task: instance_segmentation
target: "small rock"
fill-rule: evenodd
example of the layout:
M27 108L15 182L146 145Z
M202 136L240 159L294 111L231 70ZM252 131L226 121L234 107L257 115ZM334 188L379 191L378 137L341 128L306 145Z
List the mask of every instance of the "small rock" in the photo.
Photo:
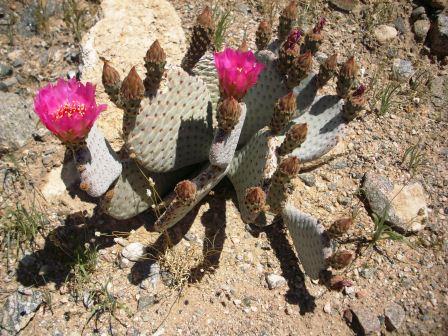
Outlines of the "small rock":
M441 57L448 56L448 15L440 14L437 18L432 29L430 33L430 41L431 51L435 54Z
M440 77L435 77L431 80L430 85L431 97L431 101L435 107L442 107L448 102L448 98L445 94L446 90L448 90L448 78L446 77L442 77L438 76Z
M330 3L337 7L338 9L349 12L355 10L358 5L359 5L359 1L357 0L330 0Z
M0 123L2 129L0 133L0 152L6 152L15 150L25 145L28 140L32 138L32 134L36 129L37 118L32 109L33 104L31 99L24 99L17 95L12 93L6 93L0 92Z
M387 42L397 37L398 33L398 32L394 27L386 25L380 25L374 29L373 33L378 42L382 44Z
M23 66L24 62L24 60L22 59L17 59L12 62L13 67L15 67L15 68Z
M114 240L115 243L119 244L119 245L124 247L130 243L125 239L122 237L115 237Z
M266 281L268 285L269 289L274 289L279 288L285 285L286 285L286 279L283 277L279 275L273 274L268 274L266 277Z
M352 308L350 310L352 314L352 318L351 325L355 332L359 333L362 335L367 335L377 333L379 333L381 329L381 325L379 319L375 314L368 310L362 307L358 307Z
M385 316L386 328L390 331L398 330L405 319L405 312L403 308L399 305L395 303L393 303L389 305L389 306L385 308Z
M418 232L424 228L428 216L428 212L426 200L427 197L421 184L417 182L405 186L395 185L385 177L370 172L365 175L365 179L363 185L363 189L370 206L373 212L380 216L387 210L386 218L387 222L391 223L396 229L407 233Z
M23 63L23 58L25 57L25 53L24 50L15 50L11 52L10 52L7 54L7 58L13 63L17 61L22 61Z
M304 174L300 174L299 177L305 184L306 185L310 187L314 186L316 183L316 178L313 174L305 173Z
M332 308L330 303L329 302L325 304L323 308L323 311L328 314L332 314Z
M11 87L12 87L18 83L18 81L16 77L11 77L6 79L1 82L0 83L0 91L7 92L9 91Z
M343 196L338 196L337 200L339 204L340 204L344 206L348 205L350 202L350 198Z
M142 296L138 301L138 310L142 310L148 307L153 305L158 302L158 301L155 295L145 295L147 296Z
M127 259L135 262L142 258L145 254L146 250L145 246L140 243L136 242L128 245L124 247L121 253L122 256Z
M426 11L425 7L421 6L419 6L412 11L411 16L412 20L415 21L420 19L424 19L424 18L426 15Z
M411 62L407 60L397 59L395 59L393 63L392 70L394 77L396 80L404 82L409 81L409 79L413 76L415 71Z
M18 292L16 292L7 298L2 308L0 308L0 325L2 326L2 330L9 330L13 335L20 332L34 316L37 310L43 302L43 294L39 291L32 291L30 295L24 295Z
M4 78L9 76L12 75L13 71L12 67L9 66L4 64L0 63L0 78Z
M426 19L422 19L414 22L413 28L415 35L416 40L419 42L424 42L430 29L431 25L430 21Z

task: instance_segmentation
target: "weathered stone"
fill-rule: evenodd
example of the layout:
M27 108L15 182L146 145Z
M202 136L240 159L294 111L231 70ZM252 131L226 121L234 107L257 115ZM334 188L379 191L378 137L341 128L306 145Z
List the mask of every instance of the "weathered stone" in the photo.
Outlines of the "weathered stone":
M414 22L413 28L415 35L416 40L419 42L424 42L430 29L431 25L430 21L429 20L421 19L423 20L418 20Z
M146 251L145 247L142 243L134 242L124 247L121 253L123 257L131 261L135 262L139 260L145 255Z
M75 166L74 162L71 160L65 164L50 171L46 178L47 182L45 184L42 188L42 192L46 199L52 199L60 196L67 193L67 188L75 184L79 179L79 174Z
M30 321L34 317L35 313L42 303L43 301L43 294L39 291L31 291L31 295L27 295L16 292L8 297L0 311L0 324L2 328L12 335L18 334Z
M13 93L6 93L0 92L0 144L0 153L15 150L25 145L28 140L32 138L32 134L36 129L37 117L33 111L32 99L25 99Z
M350 308L351 314L351 325L354 330L359 334L364 335L369 335L377 333L381 331L381 325L379 320L377 316L372 312L362 307Z
M407 60L397 59L395 59L393 63L392 69L393 75L397 81L398 80L404 82L408 81L413 75L415 71L411 62Z
M380 25L374 29L373 33L376 39L379 43L383 44L397 37L398 33L398 32L394 27L386 25Z
M339 9L346 11L353 11L359 5L359 1L357 0L330 0L330 3L337 7Z
M144 309L157 303L157 299L155 295L145 295L147 296L142 296L138 301L138 310L144 310Z
M304 174L300 174L299 177L304 183L306 185L310 187L314 186L316 183L316 178L313 174L309 173L302 173Z
M102 69L102 62L99 57L107 58L120 74L122 80L134 65L141 78L145 78L144 57L148 49L155 40L159 41L167 56L167 64L179 65L186 48L185 36L180 19L172 5L167 0L135 0L131 1L113 0L103 0L101 4L103 18L95 24L84 37L81 44L83 66L82 80L97 83L97 103L108 103L108 109L102 113L99 119L99 125L106 137L111 141L115 149L120 146L122 119L123 111L117 108L110 100L101 83Z
M430 32L430 41L431 51L435 54L442 57L448 56L448 15L440 14L434 23L433 27Z
M372 173L367 173L363 185L363 190L369 203L371 210L379 216L382 216L386 210L386 221L390 223L396 229L403 232L417 232L423 229L428 216L428 212L426 200L427 197L421 184L417 182L406 186L394 185L388 178Z
M448 88L448 78L446 77L442 77L438 76L440 77L435 77L431 80L430 84L431 98L431 102L437 107L441 107L445 106L448 102L448 94L447 96Z
M0 78L8 77L8 76L12 75L13 71L12 67L8 65L0 63Z
M416 20L423 19L426 15L426 11L425 7L421 6L419 6L412 11L411 16L412 20Z
M273 289L281 287L285 285L286 285L286 279L282 276L274 274L268 274L266 277L266 281L268 285L269 289Z
M403 308L399 305L395 303L391 304L385 308L385 316L386 328L390 331L398 330L403 322L405 318L405 312Z

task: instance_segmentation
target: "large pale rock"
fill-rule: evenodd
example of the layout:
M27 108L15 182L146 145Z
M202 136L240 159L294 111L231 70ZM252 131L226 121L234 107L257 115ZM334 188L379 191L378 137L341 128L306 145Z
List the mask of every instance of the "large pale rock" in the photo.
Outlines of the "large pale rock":
M394 27L386 25L380 25L374 29L373 33L375 37L380 44L384 44L393 39L397 37L398 33L398 32Z
M372 211L381 216L387 208L387 216L386 220L392 224L395 228L405 232L417 232L424 228L428 215L426 195L422 185L418 182L404 186L398 185L394 185L388 178L372 173L367 173L363 185L363 190L366 196Z
M131 1L113 0L103 0L101 5L104 16L100 21L95 24L82 40L82 58L84 66L82 76L83 81L90 81L97 84L97 97L98 103L107 103L109 107L101 116L99 120L99 125L106 137L111 141L115 148L120 145L120 134L122 123L122 111L116 107L109 99L101 83L102 65L101 57L108 59L120 74L123 80L132 66L136 66L139 74L143 79L145 74L143 59L147 50L157 38L166 53L168 64L179 65L186 48L185 36L180 19L172 5L166 0L135 0Z

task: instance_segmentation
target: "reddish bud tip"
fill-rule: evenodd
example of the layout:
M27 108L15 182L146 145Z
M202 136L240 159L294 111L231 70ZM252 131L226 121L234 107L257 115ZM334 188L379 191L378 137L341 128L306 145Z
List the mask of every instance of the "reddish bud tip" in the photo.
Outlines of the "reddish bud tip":
M337 67L337 61L338 57L337 53L336 53L329 57L328 57L326 61L325 62L325 67L329 70L335 70Z
M145 90L143 82L139 76L134 66L130 71L127 77L123 81L121 88L121 96L127 100L138 100L143 98L144 94L144 90Z
M346 77L352 78L356 77L359 70L359 67L356 62L354 56L350 57L343 66L341 70L341 75L345 76Z
M313 62L313 57L311 51L307 51L307 52L297 57L296 62L297 62L297 66L303 71L307 73L311 70Z
M145 61L147 62L158 63L162 63L166 61L166 54L160 44L158 40L155 40L148 50L145 57Z
M295 111L297 106L296 99L296 98L293 93L294 92L290 92L290 93L284 96L278 100L278 106L281 111Z
M363 84L362 83L352 95L354 97L358 97L362 96L365 92L366 90L366 86Z
M258 30L259 31L263 33L267 33L271 32L271 27L267 20L262 20L259 25Z
M251 187L253 188L249 188L246 190L245 201L249 204L257 207L260 208L264 207L264 206L266 202L266 195L264 191L259 187Z
M295 20L297 16L297 3L295 0L291 0L288 5L282 10L281 14L282 16L291 20Z
M345 250L344 250L336 252L333 256L331 256L328 260L328 261L331 267L335 269L340 269L344 268L349 265L351 261L353 258L353 253L349 251Z
M247 38L244 38L239 48L238 47L238 51L243 52L247 52L249 50L248 45L246 39Z
M290 32L285 43L284 48L287 50L293 49L295 46L299 44L301 39L303 35L303 31L302 30L298 28L295 28L290 31Z
M201 26L209 28L213 28L214 24L213 23L213 15L212 11L209 6L206 6L201 13L197 18L197 24L199 24Z
M113 86L117 85L120 81L120 76L118 72L118 71L111 66L109 61L105 60L104 61L102 75L102 79L103 85L108 86Z
M340 291L345 287L349 287L353 286L353 284L350 280L346 279L339 275L334 275L336 276L332 276L329 282L329 285L330 289L338 291Z
M321 18L318 23L317 23L313 29L313 33L316 34L320 34L322 30L326 23L326 19L325 18Z
M343 218L335 221L331 226L328 231L331 235L336 236L342 235L343 234L347 232L353 225L353 219L351 218Z
M307 123L297 124L296 124L291 127L285 136L291 139L295 142L303 142L306 138L308 130L308 126Z
M284 158L281 162L278 169L287 176L292 177L298 174L300 169L300 162L299 158L295 156Z
M190 202L194 200L196 196L197 188L196 184L188 180L186 180L179 182L176 186L174 192L175 190L176 197L183 202Z

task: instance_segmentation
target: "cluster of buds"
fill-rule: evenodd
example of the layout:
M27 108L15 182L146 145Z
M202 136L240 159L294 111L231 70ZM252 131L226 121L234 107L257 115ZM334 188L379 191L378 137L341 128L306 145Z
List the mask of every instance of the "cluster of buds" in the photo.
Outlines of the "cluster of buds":
M285 42L281 46L279 50L279 54L278 58L277 67L278 70L281 75L286 75L288 71L296 57L300 55L300 47L301 47L303 31L298 28L293 28L290 32Z
M277 102L275 106L274 111L270 123L270 127L273 134L280 134L283 130L289 123L293 117L296 111L296 98L292 92L291 92L285 96L280 98Z
M351 91L356 87L358 79L359 67L356 62L354 57L350 57L342 67L340 71L337 84L337 88L336 88L338 96L342 98L347 98Z
M149 95L155 95L159 87L165 70L166 60L166 54L160 45L157 39L149 48L144 59L145 63L145 67L147 71L146 77L144 81L144 86L146 90Z
M317 83L318 87L322 87L328 83L331 79L337 75L337 53L336 53L326 59L325 62L320 65L319 71L317 79Z
M279 42L280 41L284 41L288 35L292 28L296 20L297 16L297 2L294 0L292 0L282 11L279 18L278 35Z
M256 38L255 42L258 50L260 51L266 49L271 39L272 35L272 29L269 23L265 20L264 20L262 21L261 21L256 32Z
M310 51L314 54L318 51L321 44L323 40L323 36L322 31L324 26L326 22L326 18L321 18L319 21L312 30L307 33L305 37L305 48Z
M215 28L212 12L210 8L207 5L202 12L197 18L195 26L193 27L193 31L190 44L187 52L182 62L181 66L185 71L190 72L207 50L211 46L214 34Z
M299 173L300 169L300 161L298 157L294 156L290 156L283 159L280 163L273 175L271 179L271 184L269 190L267 201L270 207L270 211L274 213L280 213L282 208L285 206L288 197L293 189L291 185L291 180Z
M362 83L357 89L357 90L350 94L345 103L343 109L343 115L346 120L350 121L357 117L359 113L364 107L367 101L365 94L366 88Z

